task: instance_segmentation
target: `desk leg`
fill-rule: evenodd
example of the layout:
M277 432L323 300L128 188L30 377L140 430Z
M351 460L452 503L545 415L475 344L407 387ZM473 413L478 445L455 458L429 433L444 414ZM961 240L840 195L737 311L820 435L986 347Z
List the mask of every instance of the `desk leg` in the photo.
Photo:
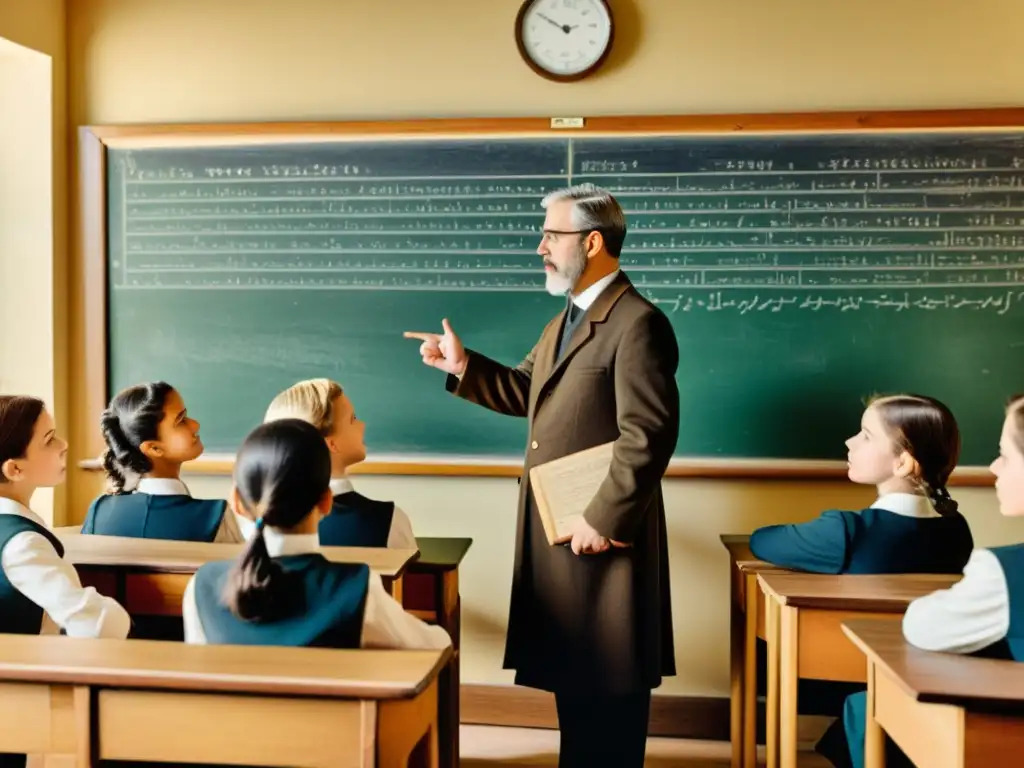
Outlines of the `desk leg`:
M743 675L741 692L742 700L742 746L740 751L742 759L742 768L757 768L757 693L758 689L757 670L758 608L760 601L765 599L760 590L756 575L745 575L746 582L745 597L746 604L743 622Z
M439 702L441 707L438 718L439 752L439 765L443 768L458 768L460 752L459 736L460 720L461 610L457 570L445 571L441 578L435 579L435 602L438 624L447 630L452 640L454 652L451 659L439 676Z
M732 751L731 760L731 768L744 768L743 755L746 744L745 721L746 698L744 694L744 683L746 667L746 633L743 607L739 605L739 596L733 593L730 603L731 608L730 619L730 739Z
M767 649L767 685L765 709L766 713L766 768L779 768L779 699L780 669L779 660L780 626L779 605L770 595L762 595L765 602L765 629Z
M779 728L780 762L781 768L797 768L798 746L797 740L798 734L797 722L798 718L798 610L792 607L782 606L780 610L779 633L780 642L778 648L780 682L779 689Z
M885 768L885 733L875 718L876 705L876 668L873 662L868 660L867 678L868 686L866 704L867 708L865 722L865 742L864 746L865 768Z

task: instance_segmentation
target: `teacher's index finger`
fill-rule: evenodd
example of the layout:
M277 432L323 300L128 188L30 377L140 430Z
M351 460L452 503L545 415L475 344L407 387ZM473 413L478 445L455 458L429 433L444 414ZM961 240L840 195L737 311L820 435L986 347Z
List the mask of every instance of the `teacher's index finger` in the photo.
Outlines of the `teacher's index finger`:
M437 334L426 332L417 332L405 331L403 333L403 337L409 339L415 339L427 342L439 342L442 337Z

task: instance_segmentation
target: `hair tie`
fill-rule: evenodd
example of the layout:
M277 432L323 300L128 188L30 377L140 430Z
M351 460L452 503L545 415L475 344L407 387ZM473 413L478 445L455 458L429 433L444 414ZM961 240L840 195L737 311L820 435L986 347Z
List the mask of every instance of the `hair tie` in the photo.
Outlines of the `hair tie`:
M257 531L262 531L264 527L264 519L261 515L255 522L255 527Z

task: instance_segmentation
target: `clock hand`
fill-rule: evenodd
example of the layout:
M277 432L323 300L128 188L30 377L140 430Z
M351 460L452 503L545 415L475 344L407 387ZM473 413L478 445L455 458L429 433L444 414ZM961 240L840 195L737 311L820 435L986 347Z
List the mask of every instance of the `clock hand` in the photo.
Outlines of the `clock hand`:
M564 26L559 24L547 16L542 13L538 13L539 17L544 20L548 23L560 29L564 32L568 31Z

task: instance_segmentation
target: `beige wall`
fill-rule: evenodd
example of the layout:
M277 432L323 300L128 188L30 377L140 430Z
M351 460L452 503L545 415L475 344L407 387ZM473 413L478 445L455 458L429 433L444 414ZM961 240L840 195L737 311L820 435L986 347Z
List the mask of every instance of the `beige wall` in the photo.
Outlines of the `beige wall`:
M612 0L619 23L619 43L606 71L586 82L559 86L539 79L519 60L511 31L519 0L397 0L361 3L318 0L76 0L69 4L69 67L71 124L473 116L633 114L1018 105L1024 101L1024 57L1019 56L1018 30L1024 26L1024 5L1017 0L979 0L974 4L917 0L871 0L812 3L800 0L712 2L708 0ZM723 695L727 693L727 573L718 535L774 521L804 519L829 506L859 507L871 501L870 491L842 484L670 481L666 483L679 676L662 686L665 693ZM465 682L510 681L500 667L511 567L516 487L514 479L359 478L360 488L371 495L393 498L411 514L418 534L470 535L476 540L463 569ZM1024 539L1024 531L998 519L990 490L957 492L981 544ZM196 494L223 495L226 479L191 479Z
M65 15L63 0L0 0L0 330L0 392L31 394L45 399L60 422L65 413L67 388L66 351L66 303L67 193L68 185ZM40 492L34 500L35 510L50 521L63 522L62 490Z

